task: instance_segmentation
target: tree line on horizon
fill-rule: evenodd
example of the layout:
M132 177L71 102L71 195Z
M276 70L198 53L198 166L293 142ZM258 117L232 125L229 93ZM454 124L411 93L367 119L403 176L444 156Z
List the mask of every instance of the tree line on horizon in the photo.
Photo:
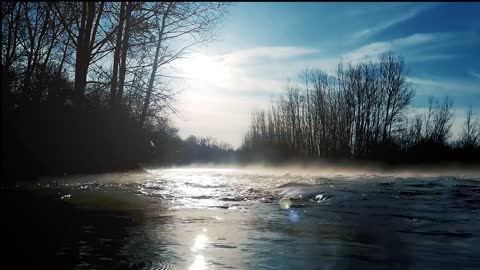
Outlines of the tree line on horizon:
M168 123L168 114L175 111L174 101L178 92L172 85L167 70L170 64L187 55L190 49L215 37L215 29L226 13L229 3L216 2L1 2L1 30L0 56L2 83L2 175L8 177L33 177L37 175L100 171L133 168L140 162L163 154L152 147L151 142L157 140L157 147L168 138L156 138Z
M355 64L339 64L333 76L317 69L307 69L299 74L301 86L288 88L268 109L256 111L252 115L250 128L244 139L241 149L243 160L266 160L275 161L320 159L329 160L363 160L393 163L406 163L452 161L469 162L480 161L480 121L474 118L471 107L467 113L461 136L458 140L452 140L453 100L448 97L442 99L428 97L428 112L411 115L410 110L415 91L406 76L406 67L404 59L390 52L381 55L375 60L364 60Z
M152 141L154 146L163 155L156 155L151 161L152 163L165 166L178 165L204 164L211 163L221 164L228 163L234 163L238 161L238 153L231 145L217 141L214 137L204 137L191 135L182 140L175 132L168 136L157 136L154 138L164 138L160 141Z

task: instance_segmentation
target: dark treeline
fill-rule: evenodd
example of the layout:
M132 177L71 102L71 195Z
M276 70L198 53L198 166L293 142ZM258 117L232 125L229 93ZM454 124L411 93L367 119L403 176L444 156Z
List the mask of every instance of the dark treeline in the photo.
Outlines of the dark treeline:
M160 140L153 140L152 143L156 151L164 154L154 156L150 163L158 165L188 165L194 163L233 163L237 161L237 152L228 144L219 142L215 139L210 137L198 137L192 135L182 140L177 134L176 129L170 128L169 134L160 134L154 138L163 138Z
M163 132L168 113L174 111L173 103L176 92L169 84L165 71L169 64L185 54L189 49L214 37L214 28L222 19L228 4L208 2L196 3L142 2L1 2L1 21L2 131L2 178L9 180L44 175L115 170L133 168L139 163L165 154L153 147L152 141L167 141L173 138L159 137L173 135Z
M375 61L366 60L357 64L339 64L335 75L330 76L320 70L308 69L300 74L302 87L289 87L284 95L267 110L258 111L253 115L250 129L241 148L244 160L267 160L277 162L292 160L310 160L314 159L335 160L354 160L377 161L393 164L398 163L422 163L455 161L464 162L480 162L480 125L478 120L473 118L471 107L467 114L462 135L458 140L452 140L453 102L448 96L441 100L430 97L427 113L408 114L415 91L406 79L406 68L403 58L387 52Z

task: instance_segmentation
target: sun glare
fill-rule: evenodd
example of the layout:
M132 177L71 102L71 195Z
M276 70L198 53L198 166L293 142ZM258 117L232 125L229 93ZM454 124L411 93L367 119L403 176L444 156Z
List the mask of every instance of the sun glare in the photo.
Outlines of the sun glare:
M205 54L201 53L196 53L181 61L180 67L183 73L183 76L189 79L209 83L213 83L219 85L224 84L229 82L229 71L227 67L223 62Z

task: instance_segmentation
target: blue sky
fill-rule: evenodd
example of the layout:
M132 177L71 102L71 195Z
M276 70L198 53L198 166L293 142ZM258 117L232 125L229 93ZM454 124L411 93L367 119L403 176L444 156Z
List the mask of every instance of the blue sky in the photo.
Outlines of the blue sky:
M427 95L442 97L448 95L453 98L456 115L454 127L457 131L462 124L465 108L470 104L475 107L475 112L480 113L480 11L480 3L285 3L242 3L234 3L218 30L217 40L199 48L195 57L176 64L176 72L186 76L199 78L178 84L184 90L179 99L178 107L181 113L174 121L183 137L192 134L214 137L238 147L249 125L250 114L254 109L263 108L269 105L272 98L284 91L288 80L294 84L299 72L306 67L321 69L331 73L340 61L358 61L365 57L374 57L388 50L405 57L408 70L408 79L416 89L416 96L412 104L415 109L421 111L427 104Z

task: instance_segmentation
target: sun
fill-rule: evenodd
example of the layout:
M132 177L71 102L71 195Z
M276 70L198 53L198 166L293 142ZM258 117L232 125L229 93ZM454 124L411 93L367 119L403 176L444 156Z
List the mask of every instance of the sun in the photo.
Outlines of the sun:
M200 82L214 84L221 86L227 84L230 80L230 74L229 69L226 64L217 57L213 57L202 53L195 53L182 60L180 64L180 68L182 73L182 76L193 81L192 83L196 83Z

